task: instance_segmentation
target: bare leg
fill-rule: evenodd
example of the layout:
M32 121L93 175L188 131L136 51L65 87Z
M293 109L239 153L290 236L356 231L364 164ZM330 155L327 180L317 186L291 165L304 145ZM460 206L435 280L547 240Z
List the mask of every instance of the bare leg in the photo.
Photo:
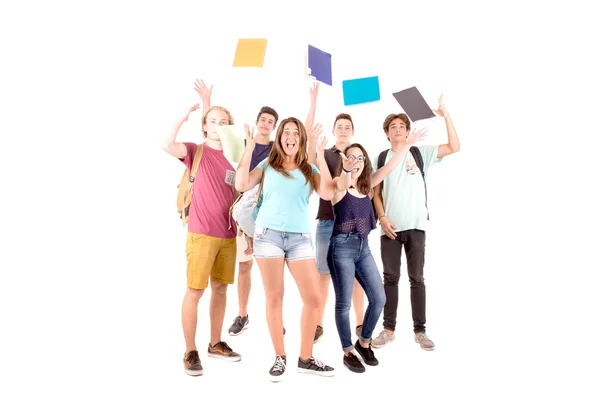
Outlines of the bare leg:
M264 290L265 290L266 316L274 349L277 356L282 356L286 355L284 347L282 312L282 305L284 293L284 257L272 258L257 259L262 278Z
M303 307L301 321L301 343L300 358L306 360L312 357L312 351L314 339L314 333L316 329L319 312L321 305L321 295L319 291L319 274L316 267L315 259L308 259L299 261L288 261L288 266L291 273L296 282L303 302Z
M324 274L318 273L319 277L319 284L321 296L322 300L319 312L318 325L323 326L323 321L328 294L329 287L331 279L331 276L328 274Z
M239 263L238 282L237 288L238 290L239 316L243 317L247 315L247 308L249 299L249 295L251 290L251 270L253 263L252 260Z
M211 280L210 316L211 332L211 338L210 343L212 347L221 340L221 335L226 305L227 284L222 283Z
M204 292L204 290L187 288L183 301L182 308L182 322L186 347L186 355L189 351L196 350L195 338L197 325L198 303Z

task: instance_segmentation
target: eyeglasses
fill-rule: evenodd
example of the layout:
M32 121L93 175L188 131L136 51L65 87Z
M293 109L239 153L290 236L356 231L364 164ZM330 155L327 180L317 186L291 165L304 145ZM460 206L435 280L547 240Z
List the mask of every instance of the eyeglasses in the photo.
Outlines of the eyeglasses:
M354 156L350 156L349 158L355 159L359 162L363 162L366 161L366 157L365 157L361 155L361 156L356 157Z

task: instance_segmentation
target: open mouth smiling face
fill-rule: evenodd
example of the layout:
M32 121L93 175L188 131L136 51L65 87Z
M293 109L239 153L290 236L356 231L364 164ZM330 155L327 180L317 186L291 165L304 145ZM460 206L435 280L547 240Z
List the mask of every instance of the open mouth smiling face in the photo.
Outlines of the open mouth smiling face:
M299 130L296 124L292 122L285 123L283 134L281 136L281 145L284 150L286 154L291 156L296 154L298 150L299 146L300 136Z

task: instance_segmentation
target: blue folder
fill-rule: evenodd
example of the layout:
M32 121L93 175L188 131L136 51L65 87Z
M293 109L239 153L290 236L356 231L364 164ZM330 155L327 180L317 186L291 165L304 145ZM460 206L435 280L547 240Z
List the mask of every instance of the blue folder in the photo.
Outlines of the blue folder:
M380 92L378 76L370 77L343 81L343 86L344 106L370 102L379 101L380 99Z

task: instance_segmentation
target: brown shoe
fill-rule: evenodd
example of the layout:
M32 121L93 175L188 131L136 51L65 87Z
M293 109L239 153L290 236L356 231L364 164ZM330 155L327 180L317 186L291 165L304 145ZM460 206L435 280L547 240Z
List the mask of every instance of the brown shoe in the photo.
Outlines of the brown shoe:
M186 373L191 376L198 376L203 375L203 368L200 361L199 354L197 350L193 350L185 354L183 359L184 367Z
M236 362L241 360L241 355L235 352L228 346L226 342L221 341L214 345L216 346L211 346L209 342L208 351L208 356L210 357L219 358L228 361Z

